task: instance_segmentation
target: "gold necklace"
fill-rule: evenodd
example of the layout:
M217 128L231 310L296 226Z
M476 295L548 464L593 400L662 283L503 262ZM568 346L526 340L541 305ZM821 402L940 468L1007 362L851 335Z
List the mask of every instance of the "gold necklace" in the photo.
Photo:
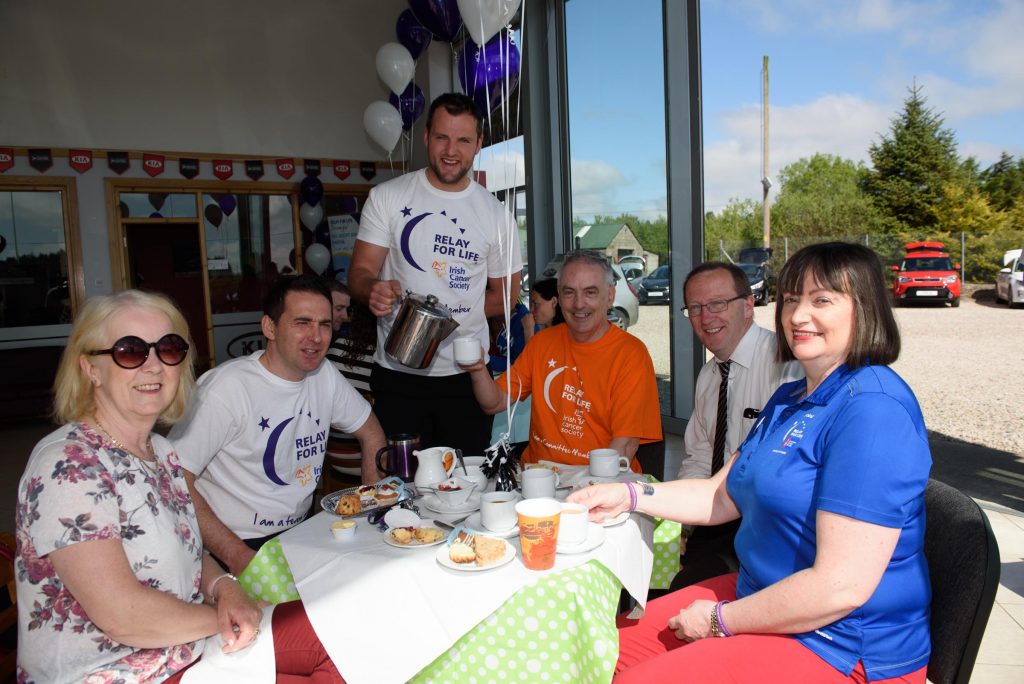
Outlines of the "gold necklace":
M156 475L158 471L158 466L155 460L146 459L140 456L116 439L108 429L107 429L94 414L93 419L96 424L107 436L112 444L117 448L129 454L141 463L145 469L149 471L151 474ZM154 454L151 437L147 438L147 450L150 454Z

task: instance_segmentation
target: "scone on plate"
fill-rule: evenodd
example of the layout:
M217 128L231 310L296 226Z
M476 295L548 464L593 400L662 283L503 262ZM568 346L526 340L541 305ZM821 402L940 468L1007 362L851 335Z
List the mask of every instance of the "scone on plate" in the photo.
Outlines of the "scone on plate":
M449 548L449 557L453 562L462 564L473 562L476 558L476 554L473 548L462 542L454 542Z
M443 532L439 529L435 527L428 527L424 528L415 528L413 531L413 535L416 540L421 543L433 543L441 540L443 536Z
M476 536L474 541L475 559L477 566L482 567L494 564L504 556L506 548L506 543L502 540L484 536Z
M390 530L390 534L394 542L405 545L408 544L413 540L413 531L406 527L398 527Z
M396 487L390 484L383 484L376 487L375 497L380 505L388 505L398 500L399 496L399 492Z
M336 505L336 513L345 516L349 516L361 513L362 507L359 496L353 495L347 495L339 498L338 502Z

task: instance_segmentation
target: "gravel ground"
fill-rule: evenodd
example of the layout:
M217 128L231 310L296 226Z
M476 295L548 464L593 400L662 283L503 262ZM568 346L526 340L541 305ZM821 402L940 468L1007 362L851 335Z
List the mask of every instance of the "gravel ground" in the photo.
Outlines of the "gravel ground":
M1024 456L1024 441L1021 436L1024 425L1024 404L1020 395L1021 372L1024 367L1024 310L1010 310L1004 305L996 304L981 291L977 300L964 295L959 308L914 307L894 309L902 334L902 354L893 367L912 387L922 407L928 429L936 437L972 443ZM641 307L639 322L628 331L644 340L650 350L657 375L669 374L668 325L670 306L650 305ZM774 304L755 308L755 321L764 327L774 329Z

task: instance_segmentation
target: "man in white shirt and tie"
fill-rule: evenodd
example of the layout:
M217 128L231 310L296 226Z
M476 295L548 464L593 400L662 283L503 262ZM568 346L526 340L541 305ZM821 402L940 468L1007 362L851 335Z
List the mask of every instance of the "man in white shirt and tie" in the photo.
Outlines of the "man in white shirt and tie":
M685 310L696 336L714 356L702 368L697 377L694 410L684 432L685 451L678 478L709 478L729 460L756 421L761 409L780 384L802 377L802 371L796 362L781 364L776 361L776 342L774 333L753 323L754 300L745 273L732 263L706 262L693 269L686 277L683 287ZM739 520L719 526L697 527L687 540L682 570L673 582L672 590L712 577L734 571L737 565L732 544Z

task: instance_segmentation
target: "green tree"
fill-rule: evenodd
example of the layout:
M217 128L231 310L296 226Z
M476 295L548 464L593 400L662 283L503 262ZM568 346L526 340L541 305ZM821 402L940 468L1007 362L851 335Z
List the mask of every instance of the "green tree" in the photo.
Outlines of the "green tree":
M999 160L983 172L980 177L982 190L992 207L1001 211L1009 211L1014 207L1024 203L1024 157L1015 162L1012 156L1003 151Z
M843 237L883 232L883 219L872 201L861 189L860 185L867 172L865 166L830 154L815 154L809 159L803 158L785 167L779 174L781 188L771 214L773 235L781 237Z
M943 118L926 105L926 99L921 93L921 88L915 85L905 101L903 110L891 123L890 134L869 147L873 168L865 177L863 187L882 213L895 221L894 229L927 230L938 227L939 220L935 209L945 200L945 189L961 171L958 158L954 133L943 126Z
M705 217L705 250L707 259L718 259L720 245L724 243L725 249L730 251L744 245L758 245L762 244L763 222L763 211L760 203L750 199L741 200L734 197L718 214L708 213Z

